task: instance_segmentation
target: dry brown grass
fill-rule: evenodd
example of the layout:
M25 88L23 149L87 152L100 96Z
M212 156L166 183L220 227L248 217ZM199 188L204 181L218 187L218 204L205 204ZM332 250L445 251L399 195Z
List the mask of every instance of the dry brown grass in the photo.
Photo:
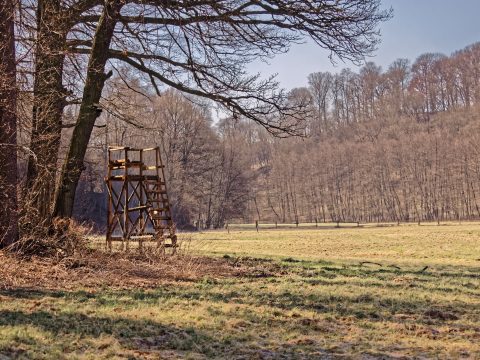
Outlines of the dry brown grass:
M271 276L280 270L279 266L269 261L262 261L246 258L217 258L183 255L169 255L155 258L150 255L135 253L109 253L99 250L85 250L70 257L59 258L32 256L27 258L4 251L0 251L0 288L4 289L15 288L42 288L67 290L76 288L93 289L107 286L111 288L152 288L164 283L182 281L196 281L203 278L252 277Z
M59 218L55 218L51 220L35 221L38 217L33 217L27 221L27 216L23 215L20 221L20 240L10 246L9 250L26 257L33 256L39 256L59 259L69 257L87 248L89 229L82 225L71 219Z
M429 227L316 231L245 232L241 234L217 232L198 234L206 240L192 238L189 251L181 249L176 256L163 256L154 250L107 253L98 249L83 250L62 258L32 257L28 259L0 252L0 357L74 359L135 358L143 359L176 358L206 359L215 358L243 359L248 358L358 358L381 359L408 358L480 358L478 243L479 235L478 225L469 224L456 227ZM217 257L201 257L199 253L207 253L209 243ZM251 258L257 253L266 257L262 259Z

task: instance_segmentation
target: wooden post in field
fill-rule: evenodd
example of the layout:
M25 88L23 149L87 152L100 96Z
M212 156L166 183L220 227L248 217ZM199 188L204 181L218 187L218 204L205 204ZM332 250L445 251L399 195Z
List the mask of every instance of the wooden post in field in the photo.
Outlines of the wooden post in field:
M275 224L275 228L278 228L278 223L276 219Z
M229 225L227 220L225 227L227 231L228 235L230 233L229 229Z
M318 219L319 218L315 217L315 227L318 227Z
M257 233L259 230L259 225L258 220L255 220L255 225Z

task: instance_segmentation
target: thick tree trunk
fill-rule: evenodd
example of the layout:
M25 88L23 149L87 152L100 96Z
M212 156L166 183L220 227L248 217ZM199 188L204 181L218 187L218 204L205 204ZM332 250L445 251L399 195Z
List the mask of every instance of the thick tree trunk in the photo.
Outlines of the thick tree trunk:
M18 238L18 230L17 179L16 101L16 72L15 55L14 32L14 1L5 1L0 4L0 248L13 244Z
M111 76L111 71L108 75L104 73L106 63L108 59L108 52L115 27L121 7L122 6L116 1L106 3L102 15L99 20L91 51L81 106L77 120L70 143L69 150L60 178L60 185L57 190L55 200L54 215L62 217L71 217L72 215L76 189L82 172L84 168L83 162L90 138L96 119L99 115L100 111L98 106L105 81Z
M66 32L65 21L62 17L60 0L41 0L38 4L37 19L38 25L36 56L32 134L30 147L33 155L29 158L28 164L25 200L26 206L30 210L35 210L40 220L45 220L51 217L51 208L55 186L56 173L61 133L61 123L63 111L65 104L66 91L62 84L63 67L65 56Z

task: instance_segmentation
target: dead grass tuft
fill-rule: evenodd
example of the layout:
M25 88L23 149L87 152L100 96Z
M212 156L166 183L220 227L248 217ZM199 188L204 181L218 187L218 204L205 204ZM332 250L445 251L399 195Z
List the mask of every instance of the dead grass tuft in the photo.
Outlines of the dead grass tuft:
M35 256L40 257L48 257L58 259L70 257L86 249L88 241L87 235L89 231L86 227L79 224L71 219L55 218L47 224L41 223L35 223L32 221L26 221L22 217L21 226L21 236L19 241L14 244L10 250L12 250L19 255L25 257Z

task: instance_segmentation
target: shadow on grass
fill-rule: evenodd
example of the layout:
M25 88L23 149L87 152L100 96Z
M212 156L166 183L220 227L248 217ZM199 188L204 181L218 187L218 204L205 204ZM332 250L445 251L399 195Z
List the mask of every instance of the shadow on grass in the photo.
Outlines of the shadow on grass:
M0 296L10 297L17 299L27 299L29 300L42 299L46 297L57 298L55 299L64 298L68 300L85 301L91 299L95 299L99 294L82 290L76 291L50 290L45 289L25 288L15 288L17 289L0 290Z
M188 287L164 286L149 290L126 290L114 291L106 290L98 292L24 289L5 290L0 291L0 295L16 298L33 299L40 299L44 297L60 298L79 303L93 300L101 306L135 306L139 304L153 305L172 299L183 301L196 301L231 304L243 304L253 306L266 306L283 311L299 309L342 316L347 316L374 321L391 320L397 314L411 314L415 321L425 322L429 324L436 320L443 321L441 317L437 319L424 315L433 308L451 319L459 318L466 314L476 314L475 305L461 302L448 302L432 301L436 294L449 292L462 293L470 296L476 284L468 281L479 275L466 273L472 269L457 269L450 271L417 272L406 270L387 268L376 269L354 266L335 267L330 265L310 268L297 267L293 272L301 278L292 279L291 289L273 292L253 284L254 280L234 285L234 289L229 289L229 284L221 280L209 280L193 283ZM361 287L365 289L361 294L337 295L305 290L306 285L314 290L316 286L355 287ZM393 296L379 296L375 289L391 289ZM411 276L408 284L396 283L392 279L404 276ZM414 296L396 297L395 292L406 289ZM261 278L257 280L261 284L275 279ZM451 284L451 289L439 283L441 278L447 286Z
M151 290L147 291L110 292L102 294L91 294L83 292L46 292L19 290L9 293L11 297L29 299L49 297L60 297L76 302L94 301L99 306L110 308L118 307L122 308L157 305L172 299L189 302L194 301L206 302L212 305L233 304L257 307L267 307L288 317L287 311L305 310L330 316L349 317L374 322L390 321L398 322L396 315L409 315L403 322L413 322L426 325L441 324L448 320L450 326L462 326L462 318L470 314L474 314L478 310L474 304L446 302L433 304L427 299L418 299L407 300L390 297L381 297L377 295L362 294L347 296L328 294L299 293L294 290L274 293L267 291L244 292L240 289L223 292L213 286L212 288L192 288L179 290L173 289L166 291ZM110 333L121 325L127 329L136 324L130 320L115 320L116 324L112 325L110 318L95 320L104 326L96 330L89 330L95 335L104 332ZM89 321L89 317L79 314L74 322L84 323ZM254 323L261 320L262 315L256 315L252 312L249 316ZM4 325L8 314L0 313L0 325ZM142 327L149 326L156 327L155 323L142 322ZM59 327L69 326L66 318ZM34 319L41 320L47 313L42 312L42 316L38 316ZM56 331L57 325L48 325L53 327L51 331ZM45 323L59 320L51 319ZM79 330L85 331L88 327ZM142 336L150 336L148 333Z
M110 335L117 339L122 346L127 349L147 352L151 350L157 351L162 350L193 351L209 356L225 349L225 343L216 341L206 334L192 328L182 329L157 323L149 320L139 320L117 317L112 318L106 317L89 316L81 313L56 313L41 311L27 313L20 311L0 311L0 326L15 326L30 325L54 335L56 341L69 343L69 335L75 335L82 338L88 337L97 338L102 335Z
M203 331L193 328L180 328L162 324L149 320L136 320L128 318L117 318L90 316L79 313L54 313L46 311L40 311L29 313L21 311L5 311L0 311L0 326L21 326L30 325L52 334L57 342L70 343L72 334L83 339L87 337L97 338L103 335L109 335L117 339L124 349L146 353L150 352L157 355L159 350L179 352L191 352L204 355L208 358L222 356L229 358L295 358L299 355L309 355L309 358L316 358L315 354L326 354L318 346L307 348L290 344L286 344L279 349L272 349L252 344L242 344L242 338L227 337L222 339L215 338Z
M241 279L205 280L191 283L187 286L163 286L149 290L115 290L103 289L95 292L34 289L20 288L9 290L0 290L0 295L15 300L40 300L45 303L60 299L72 304L90 302L103 308L157 306L160 311L169 311L162 307L162 303L174 300L180 304L196 301L213 305L213 310L222 312L222 304L245 304L253 308L266 307L273 313L278 312L279 316L252 311L236 314L236 318L243 318L253 326L265 321L265 316L269 316L271 334L289 327L306 334L314 332L311 324L313 320L294 312L298 310L306 310L334 317L349 317L371 322L414 322L421 325L441 324L448 321L451 328L466 326L462 319L478 316L478 308L473 304L451 301L431 301L432 295L424 296L429 287L414 289L410 296L395 297L396 286L391 283L393 277L414 275L419 282L424 281L434 286L439 277L461 284L472 278L468 277L461 278L462 269L429 273L395 269L350 267L337 267L329 265L315 268L296 268L290 284L279 278ZM149 320L141 320L118 316L104 317L74 312L35 311L30 312L6 310L0 312L0 326L12 326L31 325L54 335L59 341L70 342L72 336L97 338L105 333L117 339L123 348L135 351L185 351L203 355L208 358L220 355L229 358L290 358L294 357L321 358L330 356L315 343L310 346L287 344L275 347L258 338L258 333L248 335L236 332L226 332L219 336L215 336L214 330L203 330L196 328L182 328ZM362 294L347 293L343 295L323 293L317 290L310 291L304 287L313 288L317 285L332 285L329 281L338 277L337 287L366 286ZM380 296L373 288L390 288L393 296ZM272 288L265 285L271 282L281 282L281 286ZM397 314L410 315L403 319L396 318ZM362 283L366 278L370 283ZM380 358L389 358L384 354Z
M334 347L330 351L322 348L316 341L309 339L271 345L262 346L262 340L255 337L249 339L241 335L223 337L211 335L194 328L180 328L162 324L149 320L137 320L126 318L117 318L90 316L79 313L53 313L46 311L26 312L5 310L0 312L0 326L33 326L43 331L53 335L55 342L59 343L61 347L68 345L70 351L85 351L85 339L90 338L97 338L103 335L113 336L121 344L121 349L116 350L122 358L126 356L126 349L144 355L149 354L161 359L160 350L168 351L171 356L199 358L198 355L202 355L206 358L251 359L322 359L345 358L345 352L350 351L351 343L345 343L346 347L342 351L342 346ZM0 355L19 357L25 351L25 343L20 351L13 343L11 349L7 348L0 349ZM399 359L386 354L379 353L368 358L376 359ZM42 355L49 356L48 349ZM298 323L306 319L296 319ZM35 342L30 342L30 346L35 346ZM282 330L277 327L273 332ZM98 353L98 358L103 358Z

